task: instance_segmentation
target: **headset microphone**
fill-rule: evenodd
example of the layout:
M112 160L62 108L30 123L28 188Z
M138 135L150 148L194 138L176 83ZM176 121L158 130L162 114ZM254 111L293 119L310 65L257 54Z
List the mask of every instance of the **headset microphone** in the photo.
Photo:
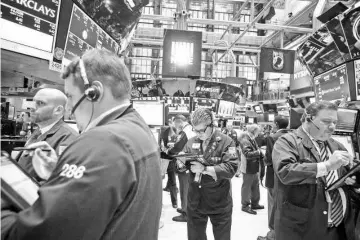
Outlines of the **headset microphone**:
M320 127L312 121L311 117L310 113L309 115L305 110L306 119L307 121L312 123L319 131L320 129Z

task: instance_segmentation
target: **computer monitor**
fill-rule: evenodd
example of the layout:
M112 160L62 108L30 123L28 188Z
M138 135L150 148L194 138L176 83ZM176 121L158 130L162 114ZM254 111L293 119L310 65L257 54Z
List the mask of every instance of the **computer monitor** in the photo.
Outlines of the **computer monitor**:
M9 106L8 114L8 118L9 120L13 120L15 116L15 107L13 106Z
M217 114L221 116L228 117L229 117L233 116L235 108L235 103L227 101L221 100L219 102L218 112Z
M355 131L356 123L358 112L359 111L355 109L351 109L339 108L338 111L338 120L335 131L338 132L343 132L352 133Z
M268 114L268 122L274 122L275 114Z
M353 145L352 142L351 136L343 135L333 135L332 138L342 144L347 150L352 157L353 159L355 156L355 150Z
M134 100L133 103L133 107L140 115L145 121L147 125L154 126L163 126L165 117L164 104L163 102L153 101L138 101Z
M302 122L301 123L301 118L304 112L304 109L300 108L291 108L290 113L290 129L296 129L301 126Z

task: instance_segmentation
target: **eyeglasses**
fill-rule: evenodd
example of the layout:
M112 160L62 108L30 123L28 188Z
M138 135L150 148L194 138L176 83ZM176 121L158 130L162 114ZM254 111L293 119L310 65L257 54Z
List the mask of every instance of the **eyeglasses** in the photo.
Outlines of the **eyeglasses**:
M200 134L201 134L205 133L207 129L210 125L207 125L204 129L198 130L194 129L194 127L192 128L193 132Z

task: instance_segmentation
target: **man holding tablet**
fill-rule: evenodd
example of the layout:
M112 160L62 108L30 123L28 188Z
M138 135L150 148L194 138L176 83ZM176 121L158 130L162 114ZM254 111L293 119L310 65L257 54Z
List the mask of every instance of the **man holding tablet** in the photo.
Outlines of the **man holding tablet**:
M36 143L28 147L39 147L34 153L33 162L38 164L39 168L34 168L41 177L47 179L46 183L40 187L38 200L30 207L18 213L2 208L2 239L71 240L97 240L101 239L134 240L140 239L157 240L162 203L162 184L160 166L159 148L148 126L130 104L131 80L129 72L123 61L116 55L105 50L94 49L87 52L80 58L74 59L64 70L62 77L65 81L65 90L79 129L82 133L71 145L67 147L58 159L55 151L45 142ZM43 148L51 149L51 152L43 152Z
M354 219L350 219L353 210L349 202L350 186L355 184L356 178L348 178L345 186L332 190L328 189L333 183L346 174L352 161L350 155L346 150L344 146L331 138L337 123L337 105L324 101L319 101L308 105L302 118L302 125L296 131L283 135L276 141L272 155L275 176L275 230L276 240L298 240L302 239L311 240L325 239L330 240L346 240L354 239Z

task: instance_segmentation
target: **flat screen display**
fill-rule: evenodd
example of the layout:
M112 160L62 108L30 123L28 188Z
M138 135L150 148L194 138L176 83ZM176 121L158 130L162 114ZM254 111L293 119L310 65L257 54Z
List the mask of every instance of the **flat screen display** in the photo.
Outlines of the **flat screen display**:
M359 58L360 56L360 37L359 33L360 27L359 23L360 17L360 8L356 8L348 12L342 17L341 22L345 33L346 39L352 58Z
M227 101L220 100L219 103L218 111L218 115L226 117L230 117L233 116L235 108L235 103L231 102L227 102Z
M0 21L1 29L1 38L9 41L46 52L52 52L59 6L59 0L33 0L29 1L23 0L1 0L1 17Z
M200 77L201 73L201 62L202 40L202 32L189 31L166 29L165 32L163 48L163 58L162 77L173 77L196 78Z
M117 54L119 49L119 44L107 33L97 24L82 10L75 4L73 6L69 29L65 46L64 58L63 60L65 65L71 61L76 57L80 57L85 51L90 50L95 48L100 49L106 49Z
M179 113L177 114L186 113L190 113L190 97L166 97L168 96L164 97L163 98L165 105L166 106L167 106L169 110L169 114L174 114Z
M262 112L261 108L258 104L257 106L254 106L254 110L257 112Z
M268 121L270 122L274 122L275 115L273 114L268 114Z
M354 61L355 77L355 82L356 92L357 100L360 100L360 60L356 60Z
M15 107L13 106L9 106L8 119L10 120L14 119L15 115Z
M298 52L299 57L301 57L307 65L312 73L315 76L327 71L332 68L344 62L345 60L343 56L340 52L331 35L327 28L324 26L317 31L303 44L299 47Z
M338 123L337 123L335 131L340 132L344 132L353 133L355 129L358 110L352 109L338 109Z
M248 122L249 124L253 124L254 122L254 118L248 118Z
M163 102L151 101L133 101L133 107L140 115L145 121L147 125L154 126L163 126L164 124L164 104Z
M213 99L197 98L193 98L191 104L191 110L194 111L199 108L207 108L211 110L216 113L217 111L218 104L218 100L217 99Z
M347 69L345 63L333 69L314 78L315 88L315 93L319 100L324 100L328 101L339 100L346 98L346 100L350 100L350 93L348 81L348 76Z
M332 138L342 144L347 150L352 157L353 158L355 157L355 153L353 144L352 143L351 136L337 135L332 135Z
M16 166L13 162L9 161L4 161L2 158L1 165L1 177L2 181L4 181L16 192L30 205L31 205L37 200L38 196L38 191L39 187L33 182L31 178L30 178L20 170L18 166Z

